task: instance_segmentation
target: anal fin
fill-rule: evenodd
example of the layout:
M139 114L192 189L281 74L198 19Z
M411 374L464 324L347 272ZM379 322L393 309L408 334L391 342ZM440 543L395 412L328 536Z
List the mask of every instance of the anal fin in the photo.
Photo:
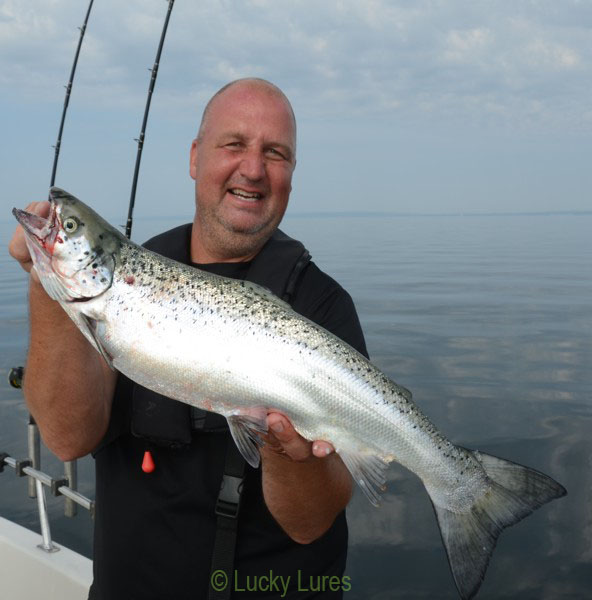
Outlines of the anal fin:
M350 472L354 480L359 486L370 502L375 506L379 506L380 502L380 494L385 490L387 462L375 455L365 455L358 453L337 449L337 452Z

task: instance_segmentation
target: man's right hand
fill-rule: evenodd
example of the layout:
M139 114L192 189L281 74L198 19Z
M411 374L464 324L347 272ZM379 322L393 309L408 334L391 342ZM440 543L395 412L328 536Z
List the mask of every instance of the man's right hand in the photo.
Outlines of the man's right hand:
M95 448L107 429L117 374L110 370L93 347L87 341L59 304L48 296L41 284L27 247L23 227L18 225L9 244L10 255L31 275L29 293L30 340L23 389L26 402L40 428L45 444L64 461L82 456ZM47 218L50 211L49 201L29 203L25 211Z
M9 243L9 252L12 257L17 260L23 269L27 272L31 273L32 277L35 281L39 282L38 276L35 270L31 271L33 264L29 251L26 244L24 231L21 225L18 225ZM28 205L25 210L33 214L43 217L48 217L50 210L50 205L48 201L42 201L38 202L33 202Z

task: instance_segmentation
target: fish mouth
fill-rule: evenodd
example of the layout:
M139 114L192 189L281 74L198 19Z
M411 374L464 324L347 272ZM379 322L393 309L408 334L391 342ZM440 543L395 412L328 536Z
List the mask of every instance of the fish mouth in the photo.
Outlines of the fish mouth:
M12 213L22 227L28 239L33 242L36 247L43 252L46 256L51 257L59 229L59 224L57 204L50 194L50 210L49 215L45 218L14 207Z

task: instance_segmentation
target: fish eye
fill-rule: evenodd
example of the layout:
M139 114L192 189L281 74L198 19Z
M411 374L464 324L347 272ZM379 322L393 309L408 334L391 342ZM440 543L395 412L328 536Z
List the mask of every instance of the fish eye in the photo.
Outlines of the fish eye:
M78 227L78 220L73 217L67 217L63 222L63 227L65 231L66 232L71 234L72 233L76 231Z

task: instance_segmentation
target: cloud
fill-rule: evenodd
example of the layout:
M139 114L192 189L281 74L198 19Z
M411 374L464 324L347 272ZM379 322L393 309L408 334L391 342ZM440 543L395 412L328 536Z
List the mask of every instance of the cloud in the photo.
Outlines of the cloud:
M453 30L449 32L446 37L446 47L444 51L444 59L449 62L466 63L474 62L476 56L487 50L490 46L493 38L491 31L485 28L474 28L467 30Z
M208 95L231 78L254 74L272 79L285 88L305 117L391 113L407 119L452 119L479 124L493 120L498 124L559 128L589 125L591 40L586 23L591 11L575 0L561 2L521 2L493 5L463 1L406 2L329 0L323 3L301 0L280 4L263 0L240 2L206 0L199 3L177 3L174 7L159 76L158 93L178 114L187 114ZM78 71L77 95L90 106L132 107L144 96L167 4L134 0L123 3L106 0L94 6ZM0 45L3 86L30 100L41 96L55 100L72 59L77 27L85 15L80 3L64 0L42 1L7 0L0 11Z
M589 208L589 176L585 165L592 122L591 58L592 52L592 4L570 0L520 0L510 3L485 3L472 0L343 0L278 2L269 0L175 2L152 101L148 137L160 145L145 144L142 172L143 192L156 200L162 194L185 197L185 150L207 98L230 79L253 75L270 79L284 89L294 105L301 134L295 187L302 209L313 210L319 196L343 210L360 208L360 199L374 207L402 210L472 210L477 204L490 210L565 207ZM152 67L167 7L163 0L102 0L94 3L78 66L67 121L67 142L62 147L60 177L90 195L107 173L113 187L126 188L133 141L138 134ZM26 181L33 191L45 186L45 175L32 180L27 166L49 161L57 120L88 0L4 0L0 5L0 101L5 119L3 160L13 177L15 194Z
M581 59L578 53L573 49L563 45L554 43L549 43L542 40L536 40L528 44L525 50L528 63L535 67L539 67L556 70L572 69L581 65Z

